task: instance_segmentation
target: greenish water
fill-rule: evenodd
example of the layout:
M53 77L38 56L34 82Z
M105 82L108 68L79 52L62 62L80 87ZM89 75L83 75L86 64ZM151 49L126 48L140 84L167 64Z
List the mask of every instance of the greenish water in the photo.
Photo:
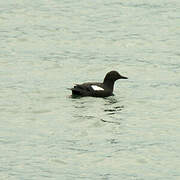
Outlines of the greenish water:
M0 2L0 144L0 179L7 180L71 179L90 179L161 180L180 180L180 174L180 83L180 0L134 0L124 1L120 0L74 1L47 0L31 1L13 1L7 0ZM106 98L96 98L88 97L73 100L70 96L71 92L67 88L71 87L76 83L81 83L87 81L102 81L106 73L111 70L116 70L130 79L117 81L115 85L115 96Z

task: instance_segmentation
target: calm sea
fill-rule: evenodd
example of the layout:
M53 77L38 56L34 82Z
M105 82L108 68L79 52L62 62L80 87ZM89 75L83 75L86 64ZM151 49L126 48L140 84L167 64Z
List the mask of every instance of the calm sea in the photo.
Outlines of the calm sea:
M148 180L180 180L180 175L180 0L87 0L83 1L65 0L40 0L36 1L20 0L1 0L0 5L0 180L44 180L48 179L59 180ZM71 87L76 83L81 83L91 81L102 81L106 73L112 70L116 70L130 79L117 81L115 85L114 96L106 98L97 98L87 97L75 99L70 98L71 92L66 89Z

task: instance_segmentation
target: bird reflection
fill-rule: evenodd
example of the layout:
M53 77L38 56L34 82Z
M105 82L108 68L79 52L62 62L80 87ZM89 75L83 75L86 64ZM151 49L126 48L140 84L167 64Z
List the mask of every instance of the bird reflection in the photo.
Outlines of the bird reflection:
M113 97L101 98L97 98L96 101L92 100L92 98L83 98L75 97L71 99L71 100L76 103L73 103L74 108L78 110L77 113L79 114L75 114L74 117L81 119L92 119L97 118L101 121L105 123L107 123L119 125L122 120L120 116L120 112L124 109L124 105L122 105L123 100L119 98ZM97 111L95 110L97 107L97 105L99 105ZM89 117L89 113L91 112L91 114ZM83 109L83 111L81 110L79 109ZM102 113L103 112L105 113Z
M123 119L119 118L119 114L117 118L116 114L117 114L124 109L124 105L120 105L121 102L114 97L109 97L111 98L105 98L104 110L105 114L109 116L106 121L106 118L101 119L101 121L107 123L111 123L115 124L120 125L120 121Z
M113 123L119 125L120 125L120 122L116 121L112 121L101 119L102 122L109 123Z
M119 104L117 99L113 98L106 98L107 101L105 102L106 108L105 107L104 112L107 112L108 115L112 115L122 110L124 107L123 105L117 106L111 106L117 103ZM108 109L107 107L108 105Z

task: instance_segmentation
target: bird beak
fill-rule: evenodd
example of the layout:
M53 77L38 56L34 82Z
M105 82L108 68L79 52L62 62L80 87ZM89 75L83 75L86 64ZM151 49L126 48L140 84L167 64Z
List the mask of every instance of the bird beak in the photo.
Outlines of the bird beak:
M120 79L128 79L128 77L122 76L121 75Z

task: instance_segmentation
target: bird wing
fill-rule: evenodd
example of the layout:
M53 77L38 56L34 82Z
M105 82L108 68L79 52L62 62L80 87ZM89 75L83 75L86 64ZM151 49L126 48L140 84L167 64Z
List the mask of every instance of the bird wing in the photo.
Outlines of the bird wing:
M71 89L74 95L75 94L80 95L84 95L86 92L86 94L91 92L92 90L91 86L88 84L77 84L72 88Z

